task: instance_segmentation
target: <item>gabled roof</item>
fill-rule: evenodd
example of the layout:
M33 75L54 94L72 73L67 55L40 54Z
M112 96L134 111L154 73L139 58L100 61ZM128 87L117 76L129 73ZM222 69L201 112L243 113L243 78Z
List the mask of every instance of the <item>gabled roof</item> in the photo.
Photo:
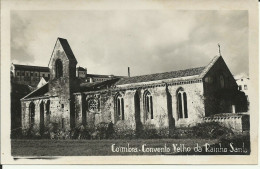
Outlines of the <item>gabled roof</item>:
M208 72L217 61L218 60L223 57L221 56L215 56L205 68L201 74L200 75L201 78L203 78Z
M22 100L25 99L36 97L44 96L48 91L49 90L48 87L49 83L48 82L39 88L33 91L24 97L23 96Z
M115 84L117 85L120 85L127 84L143 82L154 81L168 79L183 77L192 76L201 74L205 67L196 67L198 68L194 68L188 69L175 71L160 73L152 74L139 76L135 76L126 78L123 78Z
M136 83L153 81L164 80L168 79L181 78L191 76L195 76L195 77L200 79L204 77L211 68L216 62L218 60L223 57L219 56L215 56L210 62L207 66L194 68L187 69L161 73L152 74L139 76L135 76L131 77L123 78L116 83L116 85L120 85Z
M15 68L15 70L19 70L32 71L37 71L46 72L50 72L49 68L47 67L37 66L23 65L17 64L13 64Z
M55 48L58 42L60 42L61 45L69 60L75 61L77 64L77 61L68 42L66 39L61 38L57 38L57 40L54 47L53 51L54 51ZM53 52L52 53L48 66L49 66L51 59L53 55Z

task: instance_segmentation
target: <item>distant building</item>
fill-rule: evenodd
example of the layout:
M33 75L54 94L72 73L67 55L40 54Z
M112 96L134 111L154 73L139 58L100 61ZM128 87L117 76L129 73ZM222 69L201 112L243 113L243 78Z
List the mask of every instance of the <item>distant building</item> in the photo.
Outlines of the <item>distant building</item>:
M87 70L86 68L81 67L77 67L76 70L76 77L82 78L86 78Z
M110 79L117 78L123 78L123 76L106 75L92 74L87 74L86 77L86 82L91 82L89 83L96 82L102 82Z
M12 64L11 67L11 80L13 83L20 84L29 85L35 87L39 87L40 84L40 87L43 81L48 82L50 78L50 71L48 67L35 66L27 65ZM108 80L115 77L120 77L122 76L107 75L91 74L87 74L87 68L80 67L76 67L76 76L86 82L100 82Z
M247 99L248 103L250 103L249 94L249 84L250 78L248 77L239 77L241 78L237 78L236 81L238 86L238 90L244 92Z
M50 71L48 67L35 66L23 65L16 64L12 64L11 67L11 81L17 84L21 84L28 85L36 87L38 84L42 76L43 77L49 80L50 76Z

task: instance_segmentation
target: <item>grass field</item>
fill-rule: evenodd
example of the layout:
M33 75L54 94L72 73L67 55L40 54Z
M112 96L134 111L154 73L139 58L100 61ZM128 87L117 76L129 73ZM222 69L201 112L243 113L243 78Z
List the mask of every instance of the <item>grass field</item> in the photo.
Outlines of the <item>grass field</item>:
M168 153L160 152L146 152L142 151L142 145L146 144L145 148L162 148L166 146L173 150L173 144L177 144L178 147L181 144L185 144L184 147L195 147L198 143L201 147L206 143L213 144L218 142L217 138L212 140L206 139L162 139L128 140L34 140L14 139L11 141L12 151L12 155L15 156L89 156L112 155L157 155L166 154ZM112 152L112 144L115 144L113 151L120 150L120 147L127 147L129 143L131 148L137 148L138 152ZM172 152L167 154L170 154L175 154L171 151ZM144 149L147 150L151 149Z

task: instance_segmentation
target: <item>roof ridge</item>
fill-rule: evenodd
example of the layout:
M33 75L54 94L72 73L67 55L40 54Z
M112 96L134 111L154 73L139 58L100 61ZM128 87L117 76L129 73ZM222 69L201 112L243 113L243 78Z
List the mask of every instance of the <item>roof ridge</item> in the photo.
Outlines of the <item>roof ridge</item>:
M31 67L35 67L48 68L47 66L39 66L35 65L37 66L33 65L28 65L18 64L14 64L12 65L19 66L24 66Z
M223 57L218 55L216 56L211 60L207 66L206 65L204 69L200 74L200 76L201 78L205 76L210 69L220 57L221 58Z
M196 67L185 69L176 70L164 72L158 73L148 74L135 76L127 77L128 78L134 77L132 78L137 77L152 75L161 74L166 73L170 73L180 71L182 71L194 69L204 68L207 66L199 66L201 67Z
M48 81L47 83L40 87L34 90L22 98L20 99L23 100L27 98L34 93L38 91L48 84L50 83Z

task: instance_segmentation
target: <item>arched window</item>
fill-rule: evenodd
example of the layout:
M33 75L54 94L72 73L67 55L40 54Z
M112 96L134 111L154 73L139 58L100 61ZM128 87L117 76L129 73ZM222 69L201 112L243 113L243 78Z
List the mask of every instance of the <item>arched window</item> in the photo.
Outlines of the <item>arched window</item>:
M55 63L55 72L56 78L62 77L63 75L63 68L62 61L59 59L57 59Z
M181 118L188 118L187 100L187 96L186 92L184 92L183 88L179 88L181 89L177 90L177 109L178 117Z
M223 88L225 87L225 80L223 75L220 75L220 87Z
M121 94L117 94L115 98L116 107L116 111L117 119L122 120L124 120L125 119L124 114L124 99Z
M153 111L153 97L152 97L150 92L149 91L145 91L144 94L144 110L146 115L146 119L152 119L154 118Z
M35 122L35 105L32 101L29 106L29 122L30 126L33 126Z

